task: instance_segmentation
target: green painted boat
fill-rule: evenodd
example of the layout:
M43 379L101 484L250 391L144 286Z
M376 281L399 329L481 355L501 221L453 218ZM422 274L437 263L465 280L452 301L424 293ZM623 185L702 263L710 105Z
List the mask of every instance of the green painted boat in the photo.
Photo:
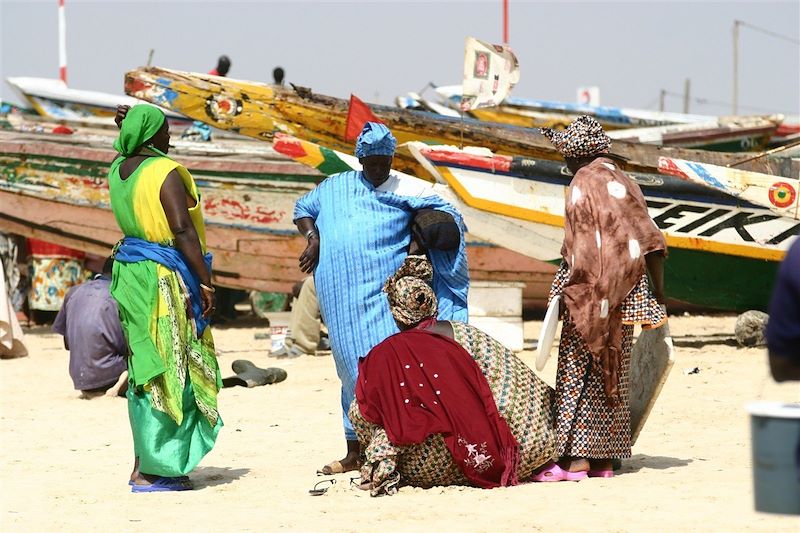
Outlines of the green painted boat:
M210 143L173 141L174 149L169 153L190 170L199 185L207 227L207 239L215 258L215 283L228 287L290 293L292 285L306 276L298 268L298 258L305 245L292 222L294 202L325 177L317 170L276 153L268 143L238 139L223 139ZM100 255L107 255L121 236L110 210L107 182L108 166L117 154L110 148L114 131L102 128L82 127L70 122L73 135L11 131L0 132L0 231L37 238ZM555 267L551 265L469 237L468 248L471 278L475 280L512 281L526 283L523 294L527 307L543 307Z

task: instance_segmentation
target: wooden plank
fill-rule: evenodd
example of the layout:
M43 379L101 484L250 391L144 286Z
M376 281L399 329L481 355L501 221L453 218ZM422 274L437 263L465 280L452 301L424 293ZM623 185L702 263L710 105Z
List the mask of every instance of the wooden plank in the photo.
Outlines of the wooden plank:
M635 444L653 408L674 363L673 348L668 323L658 328L642 331L632 349L631 358L629 393L631 424L631 445Z

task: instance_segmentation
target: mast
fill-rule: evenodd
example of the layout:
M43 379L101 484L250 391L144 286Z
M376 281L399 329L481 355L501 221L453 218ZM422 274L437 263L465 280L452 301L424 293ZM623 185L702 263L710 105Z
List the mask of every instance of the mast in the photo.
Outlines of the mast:
M66 44L66 29L64 0L58 0L58 21L59 43L59 76L62 82L66 85L67 83L67 67Z
M503 43L507 45L509 42L509 31L508 18L509 4L509 0L502 0L503 8Z

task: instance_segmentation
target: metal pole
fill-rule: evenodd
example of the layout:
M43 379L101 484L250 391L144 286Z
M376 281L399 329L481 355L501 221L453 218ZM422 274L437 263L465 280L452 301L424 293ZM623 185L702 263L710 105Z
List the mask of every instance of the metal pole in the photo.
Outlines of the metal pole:
M59 76L62 82L66 85L67 83L67 65L66 42L66 30L65 11L64 0L59 0L58 5L58 15L59 49Z
M152 60L154 53L154 49L150 49L147 61L146 66L149 67L151 66Z
M509 29L508 20L509 4L509 0L503 0L503 43L508 45L509 41Z
M684 90L683 114L689 114L690 92L690 80L688 77L685 81Z
M733 86L732 109L732 115L738 115L738 65L739 31L739 27L742 22L738 20L735 20L733 30Z
M665 99L666 93L667 91L663 89L660 90L659 103L659 111L663 113L665 106Z

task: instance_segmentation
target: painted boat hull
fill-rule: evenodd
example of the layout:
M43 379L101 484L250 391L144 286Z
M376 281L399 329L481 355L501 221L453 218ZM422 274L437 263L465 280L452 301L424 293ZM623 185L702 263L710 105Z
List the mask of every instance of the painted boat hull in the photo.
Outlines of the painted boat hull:
M324 177L314 170L276 154L268 144L249 142L233 152L249 149L252 153L243 158L217 144L187 143L193 147L176 151L175 157L192 172L200 189L207 226L207 241L215 257L215 283L229 287L291 293L291 286L305 276L299 269L297 259L306 245L292 223L293 207L297 198L314 187ZM110 210L107 182L108 166L116 154L108 148L99 148L97 136L83 139L64 136L0 132L0 230L56 243L104 256L122 236ZM471 278L477 280L526 282L524 297L527 307L542 307L555 271L554 266L511 251L479 242L470 242L468 250ZM110 147L110 137L105 137L102 145Z
M638 128L622 128L614 124L603 124L612 138L629 142L727 152L757 151L766 148L773 140L778 127L777 120L773 121L760 117L748 118L742 126L731 121L714 119L706 123L653 126ZM539 128L546 127L561 130L565 129L577 115L521 110L506 106L494 108L481 109L469 111L478 120L500 123L529 128Z
M736 168L721 167L694 162L662 157L659 163L661 172L732 196L759 206L764 207L781 216L792 218L796 220L800 218L800 201L797 196L800 189L800 179L779 177L740 170Z
M142 103L141 101L124 95L117 95L95 91L76 90L68 87L58 79L17 77L7 78L8 83L16 89L30 104L39 115L52 119L65 120L77 120L89 118L111 118L115 116L117 105L127 105L132 106ZM168 113L169 122L186 123L191 122L183 116L173 113Z
M344 152L352 152L353 143L343 141L349 102L344 100L312 94L310 90L294 90L258 83L150 67L127 72L124 91L128 94L223 129L235 130L245 135L271 141L274 132L281 131ZM390 127L400 143L416 140L434 144L448 144L484 146L500 154L519 154L528 157L555 160L561 159L548 140L537 131L471 119L460 120L430 113L411 111L385 106L370 106L376 116ZM735 156L722 153L621 142L614 143L613 151L626 159L629 170L657 172L658 156L665 156L702 161L723 166L733 161ZM395 159L397 169L413 175L423 175L418 161L402 155ZM749 169L772 174L770 161L759 160L747 164Z
M647 200L651 217L665 235L669 248L669 258L665 265L666 287L671 298L703 307L737 311L766 308L778 264L800 231L800 223L790 218L780 216L758 206L667 176L633 174L632 178L641 186ZM467 205L483 211L515 219L518 224L527 224L533 234L551 231L549 240L531 239L527 246L517 249L522 253L555 263L560 262L560 245L563 235L564 197L571 176L563 165L517 157L495 156L485 151L476 153L428 146L413 142L408 149L427 165L437 181L448 184Z

